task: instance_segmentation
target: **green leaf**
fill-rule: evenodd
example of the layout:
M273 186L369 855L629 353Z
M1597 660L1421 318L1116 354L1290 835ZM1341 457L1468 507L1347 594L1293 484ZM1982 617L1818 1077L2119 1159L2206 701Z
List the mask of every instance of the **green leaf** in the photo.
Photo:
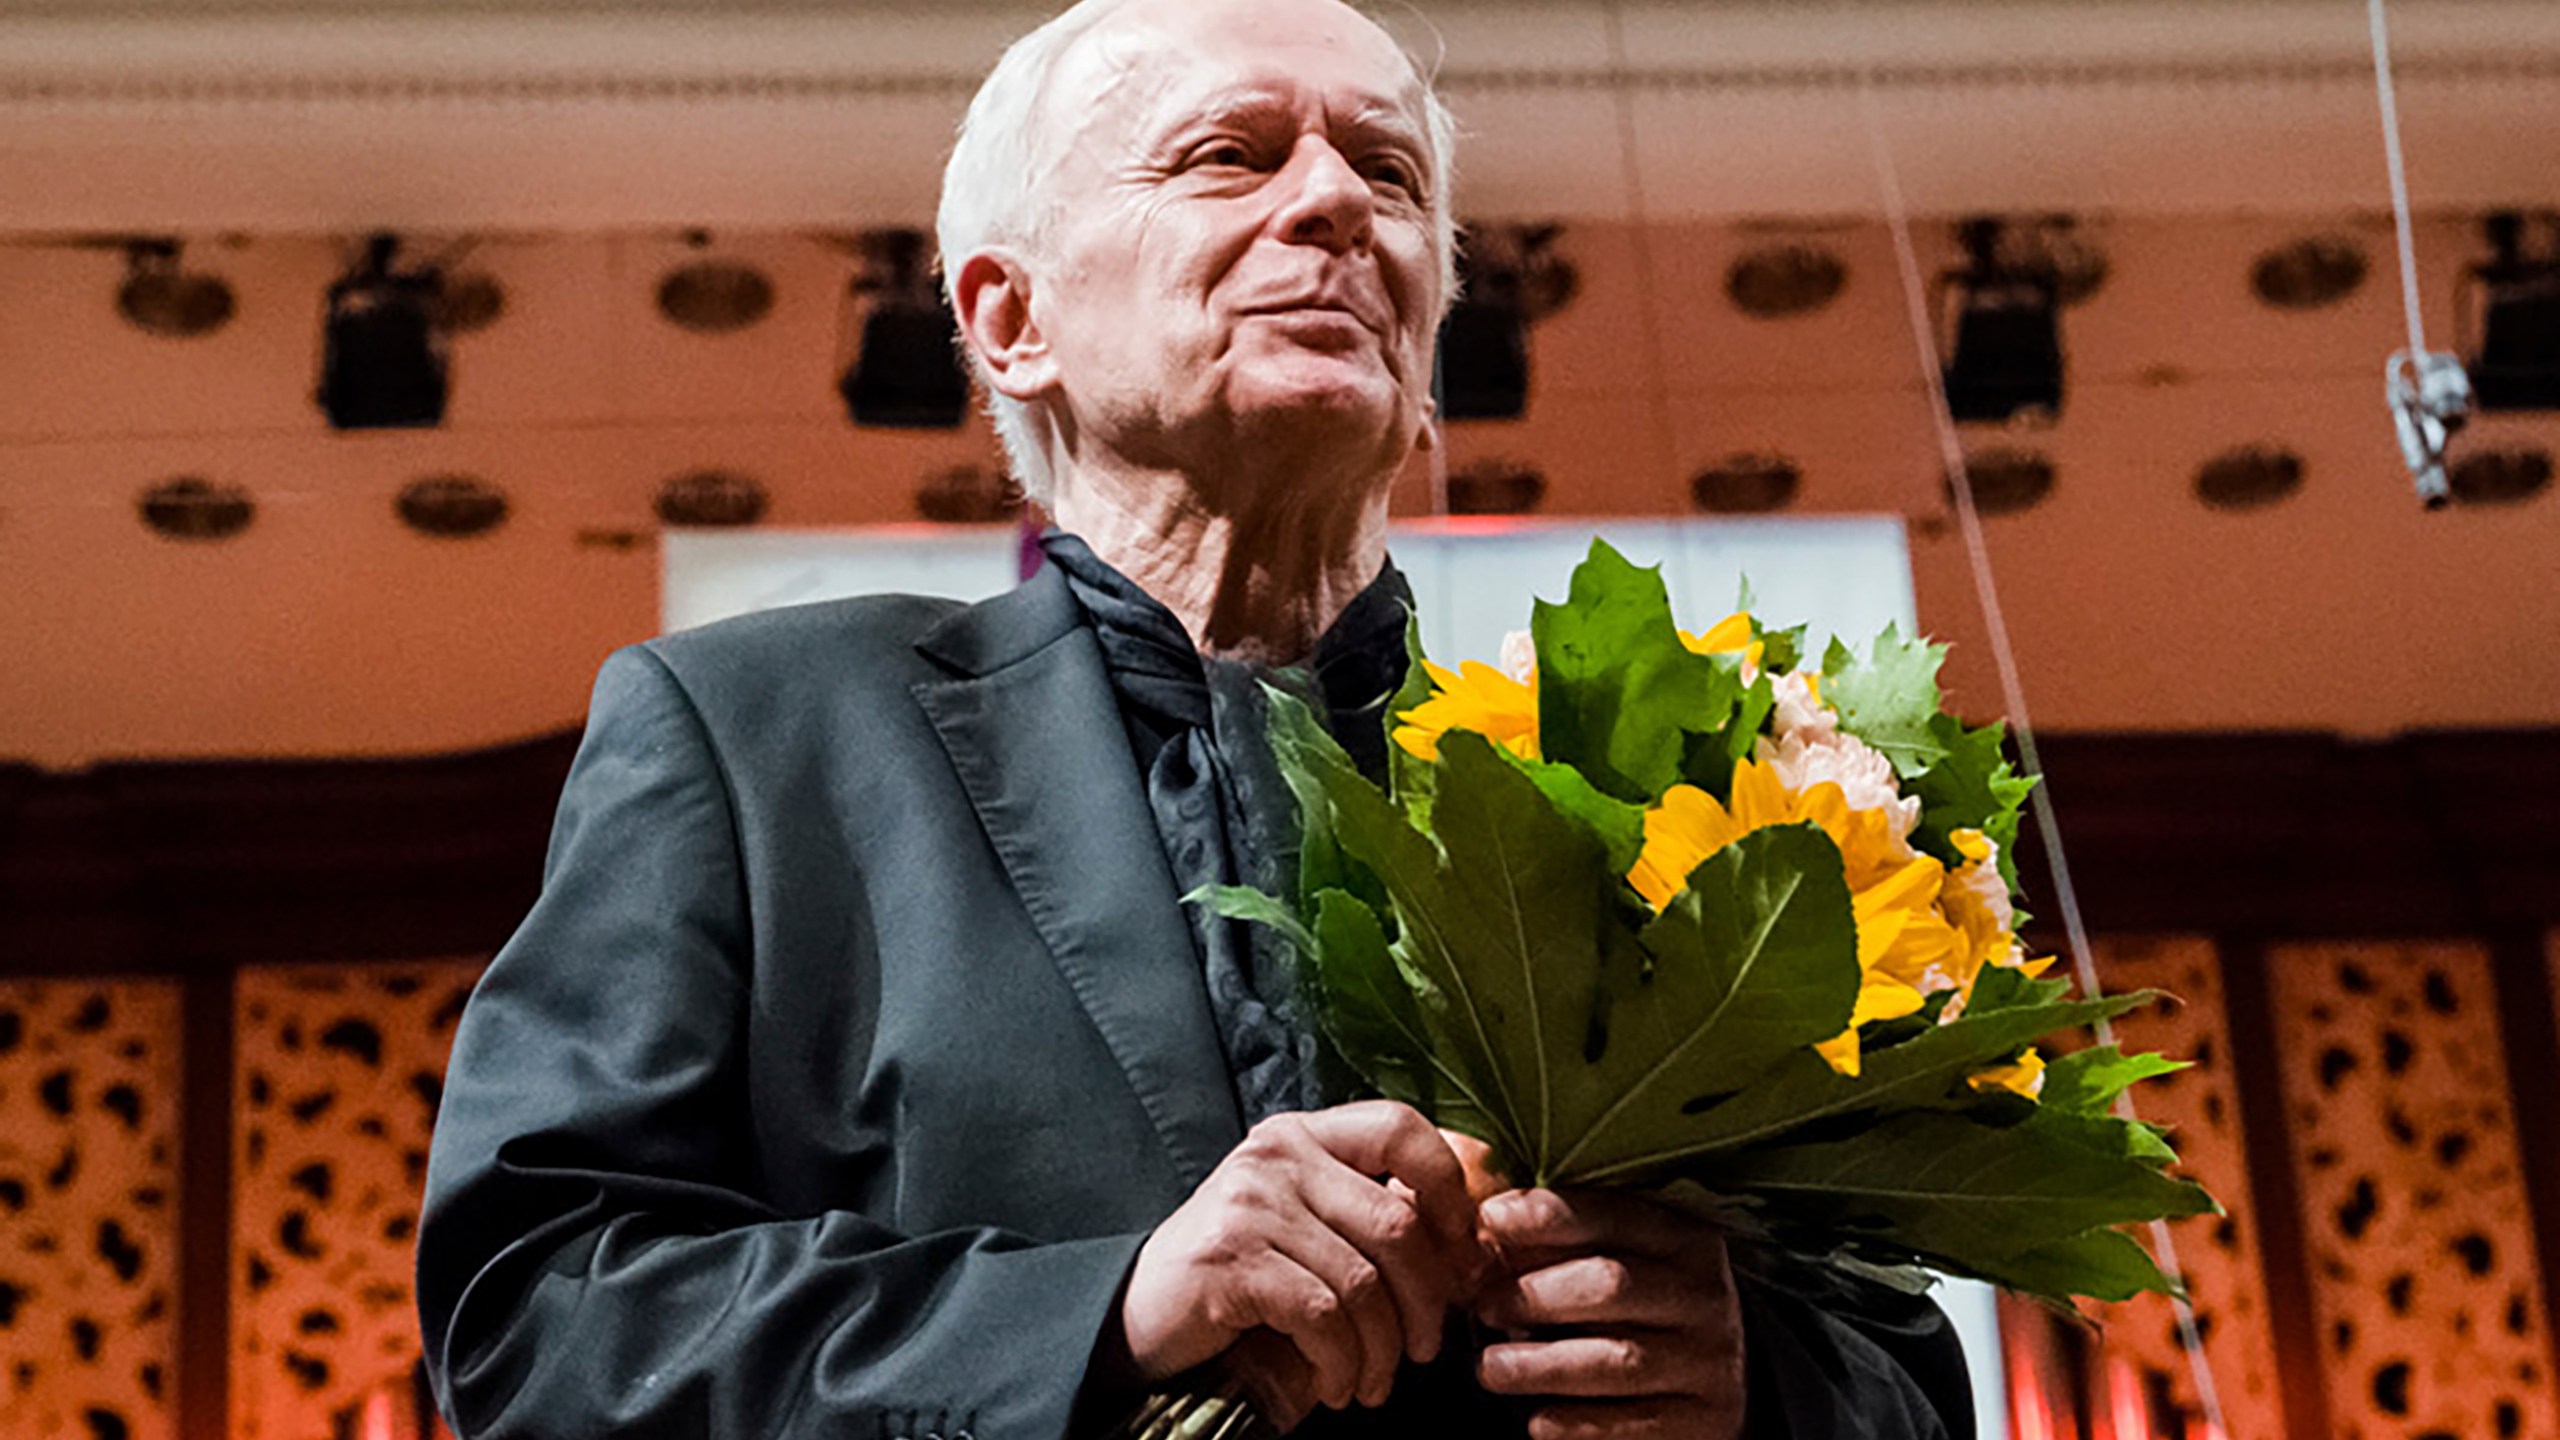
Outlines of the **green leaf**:
M1922 817L1911 839L1915 847L1954 867L1965 860L1952 841L1952 831L1969 828L1981 831L1996 843L2004 881L2016 891L2015 857L2020 810L2035 784L2012 768L2004 749L2005 727L1997 723L1971 729L1943 712L1930 718L1930 731L1945 754L1924 773L1909 780L1907 789L1922 800Z
M1478 735L1454 731L1443 738L1432 818L1437 841L1416 831L1320 732L1285 737L1285 760L1315 773L1346 851L1376 872L1392 898L1400 927L1391 948L1416 987L1444 1063L1483 1099L1483 1138L1519 1161L1543 1153L1553 1129L1553 1076L1561 1067L1578 1064L1599 966L1599 941L1619 880L1606 866L1607 847L1594 830L1558 812L1534 781Z
M1302 953L1315 956L1315 996L1320 1018L1336 1049L1379 1094L1429 1111L1437 1097L1467 1098L1464 1082L1438 1073L1435 1044L1413 990L1393 960L1384 929L1372 908L1345 892L1328 889L1317 896L1313 939Z
M2042 1105L2074 1113L2102 1114L2131 1084L2188 1069L2191 1062L2177 1061L2158 1054L2123 1055L2115 1045L2084 1049L2049 1061L2038 1098Z
M1916 1112L1841 1140L1774 1147L1729 1157L1717 1167L1720 1182L1766 1197L1791 1225L1817 1225L1836 1234L1890 1233L1893 1243L1967 1269L1984 1269L2101 1227L2167 1216L2211 1213L2217 1207L2199 1186L2167 1175L2132 1153L2124 1122L2040 1110L2019 1123L1997 1127L1945 1112Z
M1822 699L1841 715L1841 728L1883 753L1906 780L1924 773L1945 756L1946 748L1932 728L1942 700L1936 678L1947 648L1921 639L1904 640L1895 624L1886 626L1862 661L1835 639L1828 650L1820 684Z
M1976 1071L2005 1060L2037 1038L2130 1010L2156 997L2148 991L2077 1002L2000 1003L2033 990L2003 992L1994 977L2016 972L1986 970L1964 1015L1905 1042L1864 1054L1860 1076L1841 1076L1810 1050L1787 1057L1739 1094L1698 1114L1679 1142L1627 1157L1581 1178L1594 1182L1642 1184L1676 1174L1695 1173L1712 1189L1720 1187L1720 1156L1751 1146L1780 1142L1813 1126L1871 1126L1883 1118L1939 1107L1952 1089ZM2061 984L2019 978L2027 988ZM1992 1004L1983 1004L1985 988L1993 989Z
M1972 1269L1975 1277L2050 1300L2063 1301L2074 1295L2110 1302L2129 1300L2142 1293L2177 1294L2177 1290L2144 1248L2130 1236L2113 1228L2099 1228Z
M1603 795L1575 768L1564 764L1521 760L1498 751L1532 780L1558 811L1590 827L1603 843L1610 873L1623 874L1634 867L1644 845L1644 808Z
M1182 897L1183 903L1207 905L1218 916L1269 926L1280 931L1301 954L1312 951L1316 938L1301 921L1296 909L1287 902L1252 887L1231 885L1210 885L1201 887Z
M1837 848L1817 826L1803 824L1763 829L1710 856L1690 875L1687 888L1644 928L1635 947L1613 947L1604 964L1601 998L1589 1038L1588 1063L1559 1072L1555 1143L1534 1167L1539 1184L1563 1184L1679 1143L1696 1125L1695 1102L1718 1099L1743 1088L1784 1057L1839 1033L1850 1019L1860 983L1854 923Z
M1679 639L1659 569L1636 567L1603 541L1595 540L1588 558L1576 569L1564 604L1537 603L1531 623L1539 664L1540 749L1545 759L1572 765L1602 791L1638 805L1650 804L1681 777L1687 731L1722 732L1741 694L1737 677L1708 658L1690 653Z

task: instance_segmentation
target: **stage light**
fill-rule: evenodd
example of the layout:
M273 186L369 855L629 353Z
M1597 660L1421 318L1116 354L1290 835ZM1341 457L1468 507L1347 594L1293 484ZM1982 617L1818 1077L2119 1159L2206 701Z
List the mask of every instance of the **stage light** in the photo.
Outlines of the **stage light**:
M127 321L147 333L176 338L194 338L213 333L229 322L236 310L234 292L221 277L185 268L182 243L174 239L137 239L126 243L126 276L117 293L117 308Z
M2227 511L2246 511L2270 506L2300 491L2306 469L2300 456L2286 449L2250 445L2227 451L2203 463L2194 478L2194 490L2199 500L2210 508Z
M431 427L442 423L450 387L444 335L436 320L444 286L441 272L433 267L394 271L400 241L394 236L380 233L368 239L363 257L329 287L321 373L316 399L334 429L346 430Z
M511 509L506 493L491 484L467 475L438 475L415 480L402 489L395 502L395 511L406 526L423 535L452 540L486 535L505 523Z
M2526 216L2510 211L2486 216L2482 228L2492 256L2468 270L2461 314L2477 328L2462 349L2470 358L2466 366L2478 408L2484 412L2560 410L2560 218L2535 216L2542 243L2528 246Z
M1509 420L1522 418L1527 407L1531 368L1530 327L1564 307L1578 290L1578 272L1553 249L1563 227L1549 225L1492 227L1472 232L1460 259L1461 293L1439 332L1437 387L1438 413L1443 420Z
M147 527L166 538L194 542L222 541L235 537L249 527L255 516L255 503L246 490L238 486L187 475L163 481L147 489L138 501L138 511Z
M1538 467L1519 462L1493 460L1476 462L1452 474L1448 480L1447 511L1454 515L1511 515L1532 513L1542 505L1549 484Z
M655 501L654 511L664 524L683 527L732 528L751 526L763 518L770 504L766 488L755 478L730 471L708 469L679 474L663 484Z
M1700 509L1712 513L1741 514L1778 512L1793 503L1803 483L1799 466L1780 455L1740 452L1716 462L1694 475L1691 485L1692 502Z
M920 230L896 229L865 232L859 242L864 264L851 289L852 308L860 314L858 347L838 386L853 424L872 427L952 430L966 419L970 384L957 354L957 331L931 271L929 238Z
M2064 397L2064 361L2060 321L2063 277L2045 255L2004 255L2005 221L1986 217L1965 221L1958 230L1967 261L1941 278L1941 308L1945 324L1943 379L1949 410L1958 422L2000 423L2023 417L2050 420L2059 416Z

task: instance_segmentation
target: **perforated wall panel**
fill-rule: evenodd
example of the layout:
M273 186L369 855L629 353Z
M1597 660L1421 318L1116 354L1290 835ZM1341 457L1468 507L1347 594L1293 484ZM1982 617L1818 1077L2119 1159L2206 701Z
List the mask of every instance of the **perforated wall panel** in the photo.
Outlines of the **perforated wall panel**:
M238 1440L335 1440L371 1404L414 1434L413 1371L420 1351L412 1287L414 1233L432 1124L456 1022L480 962L457 961L398 966L249 968L238 980L232 1434Z
M15 1440L163 1440L173 1434L178 1094L182 1032L179 988L165 981L0 981L0 1394L0 1435Z
M2475 945L2332 943L2283 946L2270 951L2273 999L2285 1043L2280 1061L2297 1174L2333 1433L2342 1440L2511 1440L2556 1433L2541 1302L2488 954Z
M2116 1041L2126 1052L2155 1051L2192 1062L2192 1069L2140 1085L2134 1093L2141 1118L2170 1126L2185 1170L2219 1198L2228 1214L2183 1221L2172 1229L2178 1260L2186 1273L2208 1359L2231 1436L2273 1436L2281 1432L2283 1417L2247 1163L2247 1143L2237 1099L2219 958L2211 941L2201 938L2107 939L2096 946L2102 979L2111 992L2154 988L2171 997L2116 1021ZM2177 1407L2198 1420L2205 1415L2171 1305L2163 1298L2147 1297L2106 1309L2102 1344L2108 1360L2132 1364L2151 1408Z

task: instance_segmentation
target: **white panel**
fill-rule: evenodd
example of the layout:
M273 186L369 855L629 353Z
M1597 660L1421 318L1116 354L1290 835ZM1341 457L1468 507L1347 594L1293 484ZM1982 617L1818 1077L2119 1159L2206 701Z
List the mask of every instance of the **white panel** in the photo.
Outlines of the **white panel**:
M666 630L681 630L758 611L868 594L913 593L976 601L1004 592L1017 582L1020 537L1013 527L883 527L848 531L668 531L663 539L663 616Z
M1414 587L1426 642L1436 658L1494 660L1507 631L1528 628L1531 596L1559 601L1596 533L1639 564L1662 565L1676 616L1687 629L1702 630L1731 611L1747 577L1760 615L1780 624L1807 623L1815 651L1834 633L1860 648L1888 622L1914 628L1915 610L1907 545L1898 516L1768 520L1499 523L1457 521L1403 525L1392 542L1396 558Z

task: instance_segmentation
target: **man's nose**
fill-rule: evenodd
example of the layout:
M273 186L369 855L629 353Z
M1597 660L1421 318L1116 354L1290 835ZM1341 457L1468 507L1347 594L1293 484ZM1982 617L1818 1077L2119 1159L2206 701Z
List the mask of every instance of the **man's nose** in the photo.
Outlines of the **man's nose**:
M1304 136L1291 157L1286 178L1291 186L1281 219L1283 235L1294 243L1320 244L1338 253L1367 248L1373 237L1375 199L1367 182L1337 148L1320 136Z

